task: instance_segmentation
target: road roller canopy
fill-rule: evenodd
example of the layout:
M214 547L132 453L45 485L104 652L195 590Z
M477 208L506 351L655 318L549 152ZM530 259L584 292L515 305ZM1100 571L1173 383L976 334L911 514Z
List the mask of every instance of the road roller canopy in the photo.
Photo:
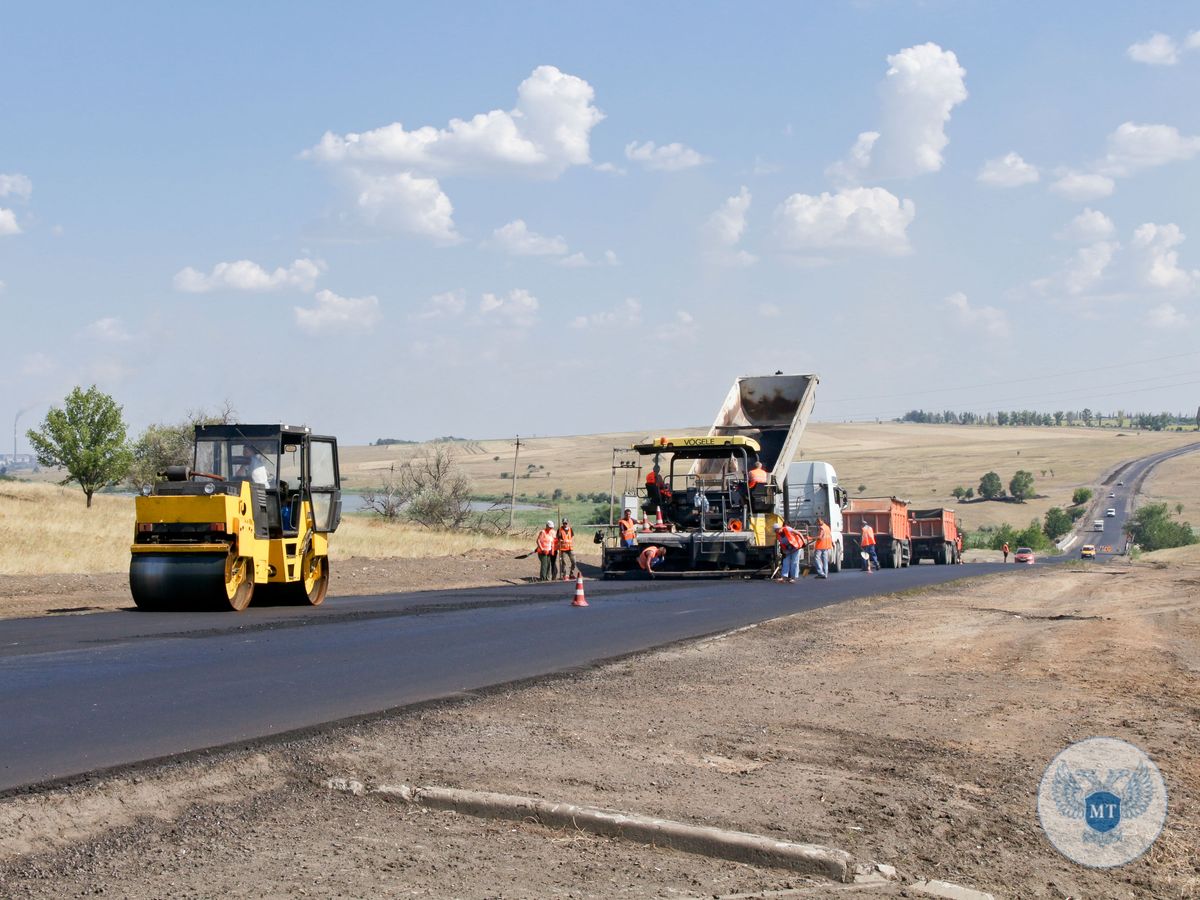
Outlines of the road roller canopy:
M223 424L196 427L193 470L198 474L214 476L226 482L249 481L260 484L272 491L301 491L311 494L315 514L319 522L325 521L336 528L336 502L341 495L336 438L329 436L313 435L307 427L279 425Z

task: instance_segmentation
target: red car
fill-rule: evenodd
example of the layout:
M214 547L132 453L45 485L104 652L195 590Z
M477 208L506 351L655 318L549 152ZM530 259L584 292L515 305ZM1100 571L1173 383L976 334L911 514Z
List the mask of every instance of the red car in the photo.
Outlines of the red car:
M1016 552L1014 558L1015 563L1033 564L1035 561L1034 553L1031 548L1023 547L1019 547Z

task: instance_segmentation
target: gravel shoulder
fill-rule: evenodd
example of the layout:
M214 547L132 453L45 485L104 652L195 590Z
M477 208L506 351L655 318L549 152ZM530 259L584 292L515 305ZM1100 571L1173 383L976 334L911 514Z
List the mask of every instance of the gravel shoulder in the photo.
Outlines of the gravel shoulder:
M898 869L904 882L871 893L896 896L916 876L948 880L1009 897L1200 897L1200 760L1200 555L1178 553L1130 565L1062 565L961 582L933 590L850 602L517 688L502 689L298 740L196 758L0 800L0 896L50 898L101 892L130 898L235 896L694 897L793 891L798 896L842 896L835 888L796 875L523 823L492 822L329 792L326 778L436 785L530 795L833 846ZM1057 854L1039 831L1035 793L1045 766L1066 744L1096 734L1124 738L1149 752L1167 779L1171 808L1165 831L1143 859L1108 873L1076 866Z

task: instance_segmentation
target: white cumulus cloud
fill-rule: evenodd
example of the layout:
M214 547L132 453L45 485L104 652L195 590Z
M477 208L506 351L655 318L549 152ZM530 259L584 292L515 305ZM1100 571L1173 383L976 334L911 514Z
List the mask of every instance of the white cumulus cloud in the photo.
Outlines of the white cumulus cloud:
M311 307L294 307L296 323L301 329L315 335L336 331L349 332L370 330L379 320L379 300L373 295L357 298L343 297L325 288L314 295L315 304Z
M660 171L678 171L698 166L710 161L697 151L680 143L674 143L658 146L651 140L639 145L635 140L625 146L625 157L649 169Z
M558 264L567 268L586 268L598 266L607 266L614 267L621 264L615 252L610 249L605 251L599 260L590 259L584 252L577 252L564 257L558 260Z
M1180 328L1188 324L1188 318L1171 303L1163 303L1149 310L1148 319L1151 326L1164 329Z
M32 181L25 175L19 173L5 174L0 172L0 197L13 196L26 200L30 199L33 189Z
M1105 174L1115 176L1126 176L1137 170L1190 159L1200 153L1200 136L1184 136L1173 126L1158 124L1147 125L1125 122L1107 137L1107 153L1099 169Z
M125 328L120 319L115 317L106 317L95 321L88 325L85 330L85 335L96 340L117 343L131 340L131 336Z
M702 229L703 236L708 247L708 257L719 264L744 266L753 264L756 260L755 256L744 250L736 249L745 234L747 222L747 214L752 201L751 193L746 186L742 186L738 194L730 197L706 220Z
M619 325L628 326L640 324L642 315L642 305L636 298L628 297L618 307L587 315L576 316L572 323L572 327L579 329L592 328L600 326Z
M290 266L276 268L272 273L250 260L217 263L207 275L191 267L184 268L173 277L175 290L192 293L204 293L219 290L228 290L258 292L271 291L289 287L307 291L313 290L316 280L324 269L324 263L306 258L294 260Z
M1172 66L1179 61L1179 49L1176 43L1170 36L1160 33L1156 33L1144 41L1136 42L1128 47L1126 53L1131 60L1150 65Z
M1103 213L1086 207L1061 231L1056 234L1059 239L1085 243L1095 242L1106 239L1114 233L1115 227L1111 219Z
M7 236L21 233L21 229L17 221L13 210L5 208L0 208L0 236Z
M1039 172L1035 166L1027 162L1017 152L1010 152L1001 157L986 161L979 172L976 180L985 185L1002 188L1015 187L1039 181Z
M339 135L328 131L306 155L322 162L384 165L424 174L442 174L516 172L553 178L570 166L590 164L590 130L605 117L594 105L594 91L589 82L548 65L539 66L518 86L516 106L508 111L496 109L464 119L452 118L446 127L423 126L410 131L399 121L367 132Z
M1069 170L1062 173L1050 186L1050 190L1069 200L1082 202L1110 196L1116 187L1113 179L1104 175Z
M1132 246L1138 257L1139 273L1145 286L1157 289L1181 293L1190 292L1200 286L1200 271L1183 269L1179 264L1178 248L1186 238L1179 226L1173 223L1165 224L1145 223L1135 230Z
M816 196L797 193L787 198L776 211L776 232L784 248L794 252L834 248L857 249L896 255L907 253L909 249L906 229L915 217L915 205L911 199L901 200L883 188L860 188L844 189L834 194L826 192Z
M882 107L880 127L859 135L846 160L834 164L827 172L838 181L853 183L866 177L907 177L940 171L944 162L943 152L949 141L945 129L954 107L966 100L965 72L954 53L931 42L907 48L887 57L889 67L880 90Z
M351 174L352 181L356 186L355 206L363 220L374 227L425 237L443 245L453 245L461 240L454 227L452 203L435 178L418 177L408 172L380 175L354 170Z
M542 255L561 256L567 254L569 249L566 240L562 236L548 237L529 230L523 219L517 219L493 231L493 242L503 250L513 255L526 256L537 256Z
M466 298L462 290L439 293L429 298L421 312L413 314L411 318L422 319L449 318L462 315L466 307Z
M992 306L973 307L964 293L956 292L947 297L945 303L954 310L959 324L965 329L975 332L981 332L993 337L1008 337L1010 333L1008 318L1004 311Z
M485 320L497 320L505 322L513 326L522 328L531 326L536 320L539 304L538 299L526 289L514 289L505 294L484 293L479 306L481 317Z

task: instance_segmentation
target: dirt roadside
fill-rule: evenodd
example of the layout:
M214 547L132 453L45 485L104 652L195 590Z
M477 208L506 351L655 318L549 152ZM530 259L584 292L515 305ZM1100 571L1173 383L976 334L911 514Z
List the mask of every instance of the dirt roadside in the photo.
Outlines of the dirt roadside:
M483 789L607 807L840 847L860 858L895 865L904 877L934 877L1013 897L1200 897L1200 749L1200 555L1177 553L1169 563L1054 567L962 582L925 592L860 600L620 661L589 671L246 752L225 753L0 801L0 896L51 898L99 893L133 898L234 896L689 897L804 889L810 882L797 875L524 824L489 822L329 792L322 784L329 777ZM1170 814L1163 834L1143 859L1108 872L1080 867L1059 856L1039 831L1036 790L1046 763L1068 743L1096 734L1128 739L1150 753L1169 784ZM828 884L799 896L841 896ZM895 885L873 893L895 895L907 889Z
M355 557L333 561L329 597L351 596L516 584L533 580L538 572L537 558L515 560L512 551L483 548L458 555L420 559L398 558L368 559ZM0 579L0 619L32 616L81 614L102 611L135 608L129 592L128 574L122 572L94 574L7 575ZM600 563L600 556L583 551L575 555L589 577Z

